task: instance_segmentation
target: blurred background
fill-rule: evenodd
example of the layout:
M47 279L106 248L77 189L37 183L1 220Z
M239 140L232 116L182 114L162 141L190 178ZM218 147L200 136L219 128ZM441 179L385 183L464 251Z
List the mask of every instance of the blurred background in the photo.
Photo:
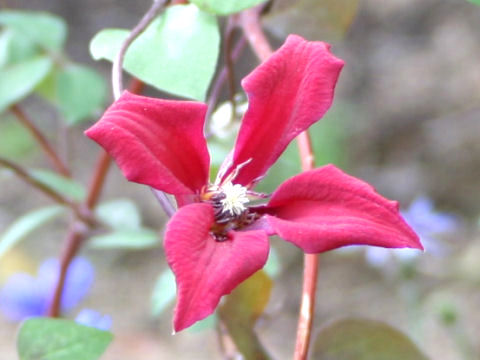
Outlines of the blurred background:
M273 44L278 47L288 33L297 33L311 40L324 40L332 44L332 51L346 62L338 84L334 105L327 116L312 130L318 165L334 162L348 172L371 183L386 197L399 200L406 219L420 234L428 250L423 254L401 251L376 251L358 247L321 254L315 329L337 318L352 316L383 321L406 333L429 358L446 360L480 359L480 233L479 228L480 124L480 7L463 0L392 0L379 2L373 0L275 1L263 22ZM94 265L95 280L81 307L91 307L111 317L115 338L104 359L221 359L214 327L207 322L200 328L170 336L173 302L159 305L151 298L167 266L161 245L138 250L86 248L80 253ZM95 68L105 80L108 104L112 99L109 79L110 63L92 61L88 49L90 40L101 29L111 27L132 28L150 5L148 0L130 1L96 0L73 1L51 0L0 0L1 8L48 11L65 19L68 25L66 52L72 60ZM302 252L280 241L272 240L275 251L273 293L266 311L256 327L260 339L275 359L289 359L293 351L302 277ZM61 151L80 183L87 185L99 148L81 134L96 118L65 130L57 112L36 95L22 101L23 108ZM60 253L69 217L60 217L35 231L0 260L0 283L5 283L11 274L21 271L35 273L38 264ZM129 199L139 208L144 226L161 232L165 221L161 209L148 188L126 182L116 167L109 173L102 200ZM50 202L8 172L0 170L0 232L4 232L19 216ZM0 155L34 168L49 167L32 140L9 112L0 113ZM0 351L2 359L15 359L15 324L0 316ZM267 191L297 168L287 154L263 189ZM257 64L255 58L247 48L235 66L237 82ZM148 89L147 94L162 96L157 90Z

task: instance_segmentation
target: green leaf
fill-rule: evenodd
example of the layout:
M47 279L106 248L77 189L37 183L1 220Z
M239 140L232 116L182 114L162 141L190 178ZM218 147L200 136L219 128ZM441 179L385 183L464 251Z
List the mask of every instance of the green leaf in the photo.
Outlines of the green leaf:
M194 4L171 6L157 19L132 43L125 56L124 69L144 82L169 93L198 100L204 101L211 80L214 74L219 51L220 38L217 21L215 17L198 9ZM94 59L105 59L113 61L129 31L118 29L104 29L93 38L90 44L90 51Z
M159 245L159 238L158 233L150 229L143 228L136 230L119 230L103 235L94 236L90 239L89 244L92 248L101 249L108 249L117 248L133 250L141 250L154 247Z
M325 327L319 332L313 345L312 359L347 360L427 360L426 356L422 354L415 344L402 333L394 328L384 323L365 319L356 319L352 318L337 321L330 324Z
M265 271L267 275L273 278L280 274L281 270L281 264L279 255L275 248L271 246L267 262L262 270Z
M214 313L209 316L199 321L198 321L184 331L191 333L197 333L210 329L214 329L217 323L218 319L216 313Z
M479 5L480 5L480 0L467 0L474 4Z
M205 11L213 13L219 15L223 15L223 16L239 12L245 9L250 8L259 4L267 0L231 0L227 1L223 0L191 0L190 2L195 4L201 9Z
M269 300L273 283L269 276L261 269L237 287L226 299L222 306L219 307L218 312L238 350L241 352L245 359L271 359L260 342L254 330L254 326L259 317L263 312Z
M14 30L6 27L1 33L0 38L0 67L22 62L30 59L38 55L42 55L31 40L21 33L19 33Z
M59 206L50 206L34 210L27 213L16 219L15 222L10 225L0 237L0 257L2 257L6 252L25 238L36 229L41 226L52 220L64 212L66 208Z
M96 113L102 110L106 95L106 86L104 80L93 70L88 67L80 65L70 65L60 70L57 76L56 87L56 96L60 110L68 124L73 125L92 116Z
M72 179L67 178L51 171L40 169L30 170L30 175L43 184L55 190L63 195L67 197L75 200L80 201L84 199L86 195L86 191L84 186Z
M18 102L32 91L36 85L40 83L50 70L52 66L52 61L47 57L41 55L30 60L0 69L0 113L11 105Z
M7 30L3 30L5 31L0 31L0 68L7 64L8 63L9 53L9 49L11 42L12 34L13 33Z
M95 211L100 220L114 229L121 230L136 230L141 228L141 216L138 208L135 203L127 199L117 199L107 202L101 203Z
M0 154L5 157L16 161L20 158L26 157L29 154L35 149L36 144L31 136L28 135L24 127L19 122L19 121L7 113L4 114L10 116L2 116L0 123L0 132L1 136L0 147Z
M158 277L152 292L151 301L151 312L152 316L158 316L172 303L175 298L176 294L176 286L175 277L173 273L170 268L166 268Z
M61 18L45 12L13 11L15 10L2 10L0 13L0 25L10 28L23 35L36 45L43 49L51 51L57 51L62 48L66 38L67 30L66 24Z
M46 318L32 318L23 323L18 334L17 343L17 349L20 360L95 360L100 358L113 338L113 335L109 332L78 324L70 320Z

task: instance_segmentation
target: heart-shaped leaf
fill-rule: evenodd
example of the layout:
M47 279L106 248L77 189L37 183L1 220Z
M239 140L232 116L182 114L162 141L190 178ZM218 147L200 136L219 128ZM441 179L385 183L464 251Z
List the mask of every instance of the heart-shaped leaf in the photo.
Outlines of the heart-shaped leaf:
M194 4L171 6L157 19L131 44L125 56L124 69L144 82L164 91L177 95L202 101L204 100L212 77L214 73L218 56L220 39L217 21L215 17L199 9ZM105 59L113 61L129 31L120 29L104 29L93 38L90 44L90 51L94 59Z
M0 69L0 113L11 105L19 101L26 96L43 80L50 70L52 66L52 62L47 56L39 56L14 65L4 67Z
M95 360L99 359L113 338L110 332L99 330L95 328L78 324L70 320L46 318L32 318L23 323L18 334L17 343L17 349L20 360Z
M2 10L0 13L0 25L7 27L22 35L38 47L43 50L57 51L62 48L66 38L67 32L67 27L65 23L60 17L44 12L19 11L11 10Z

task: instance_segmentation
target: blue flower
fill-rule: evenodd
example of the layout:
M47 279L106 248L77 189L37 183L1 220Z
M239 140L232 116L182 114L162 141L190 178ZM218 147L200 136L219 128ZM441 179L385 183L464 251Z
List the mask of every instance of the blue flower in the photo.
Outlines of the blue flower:
M438 255L443 255L446 251L445 246L434 237L436 236L455 231L459 225L459 219L454 215L448 213L436 212L433 201L429 198L425 196L418 196L411 204L409 208L401 213L405 220L419 236L426 252ZM376 247L368 247L365 254L367 262L371 265L377 267L383 266L389 259L393 255L402 262L410 262L422 253L416 250L408 249L388 249Z
M48 259L41 264L35 277L25 273L18 273L11 276L0 291L0 309L6 318L11 321L17 322L29 317L46 315L58 278L60 270L60 265L58 259ZM67 312L76 306L85 296L88 292L93 282L94 276L94 270L90 262L83 258L78 257L73 260L67 272L65 286L62 298L61 307L62 312Z
M95 310L89 309L84 309L79 312L80 313L76 316L75 321L80 324L97 328L97 329L106 331L110 330L112 323L112 318L108 315L103 315Z

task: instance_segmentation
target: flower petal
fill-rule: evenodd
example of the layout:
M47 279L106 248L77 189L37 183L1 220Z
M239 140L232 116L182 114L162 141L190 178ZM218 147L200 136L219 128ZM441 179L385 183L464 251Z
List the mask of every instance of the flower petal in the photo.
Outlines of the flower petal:
M210 233L210 229L214 221L213 208L208 204L195 203L180 208L167 225L165 240L165 249L168 262L176 277L178 298L174 316L174 330L179 331L206 317L213 313L222 296L229 293L240 283L264 266L267 259L269 250L268 237L263 230L240 232L231 231L228 235L228 239L221 242L216 241Z
M48 290L40 286L36 278L24 273L17 273L8 278L8 280L0 291L0 309L6 318L11 321L14 322L20 321L28 317L45 315L48 307Z
M328 44L321 42L309 42L296 35L290 35L283 46L279 49L268 59L243 80L242 85L248 95L249 107L244 117L236 143L230 172L239 165L251 159L250 163L244 166L234 182L247 185L265 174L268 169L282 153L290 142L299 134L321 118L329 108L333 99L334 90L343 62L330 53Z
M191 194L202 188L207 182L209 174L209 158L206 141L203 135L203 129L206 105L198 102L165 100L135 95L125 91L119 99L109 108L98 122L84 133L103 147L116 161L126 178L130 181L148 185L154 188L174 195Z
M401 248L405 247L423 249L418 237L402 218L398 210L398 203L387 199L378 194L369 184L346 174L332 165L305 172L286 181L274 192L266 210L269 215L265 217L276 233L284 239L298 246L308 253L317 253L333 249L341 246L358 244L371 245L392 248Z

